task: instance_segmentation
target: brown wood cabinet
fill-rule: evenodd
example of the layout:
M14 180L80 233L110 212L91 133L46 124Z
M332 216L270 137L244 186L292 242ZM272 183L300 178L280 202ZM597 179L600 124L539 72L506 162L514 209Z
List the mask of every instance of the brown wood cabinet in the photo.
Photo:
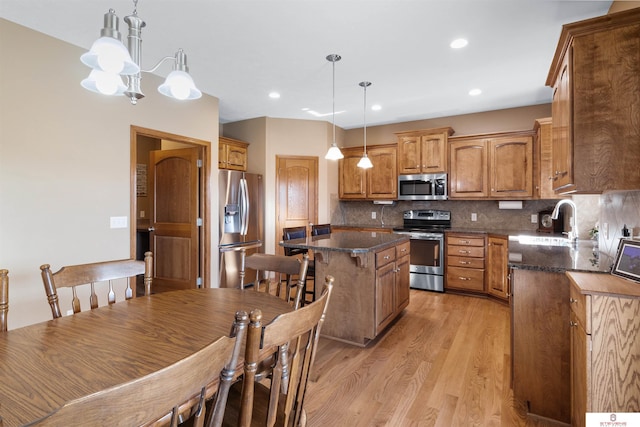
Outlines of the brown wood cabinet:
M508 249L508 236L499 236L489 235L487 240L486 263L486 282L488 294L502 300L507 301L510 293L509 286Z
M247 171L247 156L249 143L225 137L219 137L218 169L226 169L242 171Z
M450 199L528 199L533 197L533 131L523 131L521 132L498 133L450 138Z
M397 246L376 253L376 307L375 314L376 330L378 334L409 304L409 241Z
M638 123L638 96L640 88L640 7L562 26L561 37L545 84L553 88L552 108L553 168L553 187L556 193L601 193L608 190L628 190L640 188L640 134Z
M534 185L534 196L539 199L554 199L558 198L553 189L553 181L552 146L553 141L552 136L552 120L550 117L535 120L534 124L535 138Z
M637 284L611 275L567 272L571 285L570 292L571 322L571 426L581 427L585 426L585 413L590 412L640 412L640 383L637 379L640 375L640 292L637 288Z
M453 233L446 233L446 273L445 290L451 289L485 293L484 277L485 271L485 236L477 234L473 235Z
M448 171L448 137L452 135L454 131L449 127L440 128L409 131L396 133L398 140L398 174L444 173Z
M351 147L342 149L344 158L339 161L339 198L346 200L374 200L378 199L387 200L397 200L397 146L393 144L371 146L367 148L367 154L373 164L373 168L365 170L356 166L363 154L363 147Z
M511 269L511 291L512 383L514 398L526 405L531 414L566 423L570 423L570 352L569 309L568 304L561 302L569 299L569 279L562 273L515 269Z

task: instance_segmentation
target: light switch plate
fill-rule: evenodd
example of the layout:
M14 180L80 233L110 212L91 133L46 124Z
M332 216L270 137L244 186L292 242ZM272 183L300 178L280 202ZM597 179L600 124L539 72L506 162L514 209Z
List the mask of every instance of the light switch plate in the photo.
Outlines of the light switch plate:
M477 221L477 213L471 213L471 221L475 221L473 222Z
M127 217L125 216L121 216L117 217L110 217L110 227L111 229L120 228L127 228Z
M536 214L531 214L531 223L537 224L538 222L538 215Z

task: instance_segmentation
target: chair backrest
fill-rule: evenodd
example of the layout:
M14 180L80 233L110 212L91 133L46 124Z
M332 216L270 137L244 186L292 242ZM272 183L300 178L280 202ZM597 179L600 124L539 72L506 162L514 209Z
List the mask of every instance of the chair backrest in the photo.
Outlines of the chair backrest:
M203 425L206 417L208 426L221 426L229 390L245 337L249 317L245 311L237 312L230 337L223 336L199 351L160 370L130 381L66 403L61 408L34 424L38 426L70 426L74 425L135 426L152 424L170 413L171 427L178 424L178 411L184 407L185 402L192 402L197 406L193 409L194 415L194 425ZM214 386L218 391L210 412L207 416L204 396L205 390Z
M9 303L9 291L8 287L9 285L8 270L4 269L0 269L0 332L7 331Z
M152 252L146 252L144 261L129 259L68 266L62 267L59 271L52 273L49 264L45 264L40 267L44 286L54 319L62 316L57 289L67 287L72 287L72 309L74 314L81 311L80 300L77 293L76 287L84 285L90 285L89 303L91 309L97 308L99 304L95 289L95 285L100 282L108 282L107 300L109 304L116 303L115 293L113 287L113 282L119 279L126 279L127 284L124 293L124 299L132 299L137 275L144 275L145 296L151 294L153 263ZM133 290L131 285L133 280Z
M331 225L329 224L313 224L311 228L311 232L312 236L324 235L331 234Z
M303 238L307 238L307 230L306 226L301 226L299 227L291 227L283 229L283 240L290 240ZM284 247L284 254L287 256L293 256L309 252L307 249L295 248L288 248Z
M249 425L253 416L265 409L253 407L266 404L257 397L256 387L264 388L268 386L255 381L256 367L259 361L272 357L276 360L269 388L266 415L266 426L273 426L277 418L281 426L298 425L302 414L305 394L311 368L314 361L321 328L324 319L334 280L332 276L327 276L322 294L316 301L294 311L279 315L268 324L262 325L262 314L260 310L253 310L250 315L246 349L239 425ZM263 397L267 393L260 393ZM284 401L280 402L281 397Z
M294 258L287 256L257 253L248 256L245 260L245 267L256 270L256 277L254 283L254 289L261 290L264 288L267 293L275 293L271 288L272 283L276 284L275 295L285 298L288 302L293 300L294 309L298 309L304 296L305 285L309 262L308 254L303 254L302 259ZM272 273L275 274L275 281L271 280ZM297 279L294 283L295 276Z

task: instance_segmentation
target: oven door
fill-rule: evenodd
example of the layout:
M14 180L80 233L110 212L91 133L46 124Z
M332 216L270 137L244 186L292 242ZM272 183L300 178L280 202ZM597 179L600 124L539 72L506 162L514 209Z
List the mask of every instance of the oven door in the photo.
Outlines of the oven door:
M433 290L443 292L444 290L443 282L444 268L444 233L406 231L394 231L398 234L410 235L410 287L418 289Z

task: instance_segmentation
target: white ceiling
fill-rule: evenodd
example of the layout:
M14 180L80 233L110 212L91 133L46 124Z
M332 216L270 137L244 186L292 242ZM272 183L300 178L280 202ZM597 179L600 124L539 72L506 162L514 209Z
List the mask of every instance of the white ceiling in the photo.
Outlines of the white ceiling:
M190 71L198 87L204 92L220 99L220 119L222 123L263 116L331 121L332 103L332 64L325 59L328 54L339 53L343 59L336 63L335 110L336 125L346 129L362 127L364 119L363 90L357 83L366 79L373 83L367 90L367 105L382 105L381 111L367 111L367 125L385 124L546 103L551 101L551 89L544 85L563 24L606 14L612 1L487 0L140 0L137 8L139 17L144 18L142 68L150 68L161 58L183 48L187 54ZM112 7L120 18L120 31L125 35L128 29L122 19L133 12L133 1L123 0L0 0L0 16L78 46L88 49L98 36L103 23L103 15ZM462 50L452 50L448 44L457 37L466 37L470 44ZM307 108L328 115L318 119L303 110ZM470 98L468 90L480 87L482 95ZM165 76L172 68L166 63L156 73ZM270 91L279 91L282 98L275 100L267 97ZM145 86L143 75L143 91L156 90ZM79 61L71 66L84 67Z

